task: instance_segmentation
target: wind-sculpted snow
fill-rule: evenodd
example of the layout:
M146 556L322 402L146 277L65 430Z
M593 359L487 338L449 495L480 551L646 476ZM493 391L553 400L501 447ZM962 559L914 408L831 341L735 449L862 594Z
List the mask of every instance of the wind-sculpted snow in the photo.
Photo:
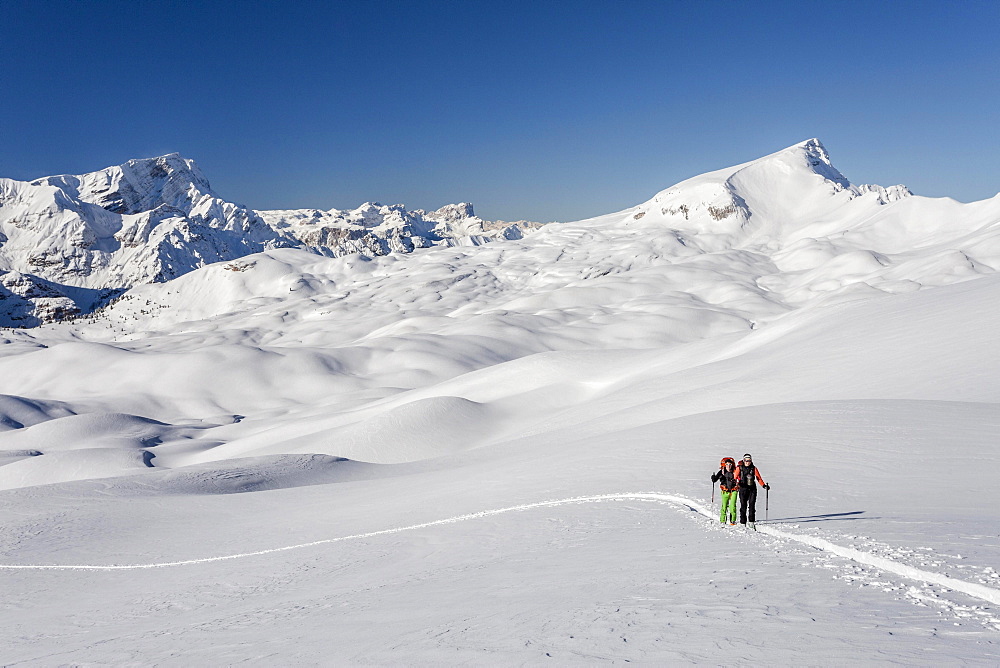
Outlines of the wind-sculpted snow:
M0 395L0 431L22 428L50 420L57 417L63 417L74 414L63 406L55 402L49 402L30 400L22 397L7 395Z
M0 544L0 564L136 566L207 563L223 558L237 570L220 584L194 572L135 584L109 605L110 617L77 643L64 623L55 624L69 662L130 662L129 644L159 649L163 634L151 627L124 641L136 620L163 614L185 638L202 625L221 634L191 662L225 663L250 657L217 649L239 645L259 614L275 628L298 629L304 609L325 629L358 623L347 643L303 642L302 662L542 662L520 635L562 650L562 660L719 661L665 636L613 637L598 633L586 653L570 640L579 626L614 619L614 628L692 628L708 646L748 619L768 641L751 662L803 663L786 638L807 638L839 656L920 664L914 633L946 663L998 658L996 592L999 545L982 505L1000 428L1000 310L1000 198L967 204L912 195L905 187L856 186L834 168L823 146L813 139L756 161L688 179L636 207L581 222L552 224L485 245L490 227L463 204L429 213L371 204L354 211L243 212L297 246L227 257L160 283L136 285L101 310L71 322L0 332ZM752 535L712 523L690 528L672 515L630 508L628 516L566 503L540 521L511 511L548 499L595 498L608 490L668 489L708 513L709 478L721 456L752 452L771 488L757 502L762 531ZM216 221L230 215L193 170L177 189L136 163L105 193L80 196L93 180L64 178L37 184L61 207L100 208L101 235L128 221L127 239L154 238L184 205L182 194L197 188ZM58 298L61 283L10 267L5 308ZM72 600L45 589L79 615L106 606L101 575L50 571L44 577L84 578ZM8 572L15 611L50 582L24 568ZM19 648L10 659L40 661L27 620L0 644ZM409 610L421 625L386 643L386 610ZM5 201L38 202L24 184L0 183ZM157 213L137 212L142 192L159 192ZM337 551L291 549L337 541ZM246 615L223 620L230 604ZM12 232L0 252L19 247ZM239 595L225 588L246 576ZM469 647L500 647L486 657ZM344 619L344 601L361 608ZM833 642L841 628L852 642Z

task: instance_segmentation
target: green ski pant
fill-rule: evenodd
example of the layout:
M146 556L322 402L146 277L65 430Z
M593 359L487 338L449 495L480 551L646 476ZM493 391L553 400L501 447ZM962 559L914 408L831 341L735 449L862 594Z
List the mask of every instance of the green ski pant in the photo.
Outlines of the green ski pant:
M721 492L722 502L720 514L720 522L725 523L727 520L727 510L732 524L737 522L737 510L738 492L735 490L730 492L724 491Z

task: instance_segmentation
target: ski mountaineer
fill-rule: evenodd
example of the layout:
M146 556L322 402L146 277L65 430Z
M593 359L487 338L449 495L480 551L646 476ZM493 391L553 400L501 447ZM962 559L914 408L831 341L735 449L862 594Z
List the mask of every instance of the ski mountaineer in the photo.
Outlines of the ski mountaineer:
M759 471L753 463L752 456L748 453L743 456L743 460L736 465L736 478L739 488L740 512L740 523L746 525L749 518L749 530L756 530L755 523L755 508L757 492L756 481L767 490L771 489L769 485L763 480Z
M735 460L731 457L724 457L720 462L720 468L718 472L711 475L712 482L720 481L721 499L720 523L725 524L728 516L730 525L735 525L737 521L737 486Z

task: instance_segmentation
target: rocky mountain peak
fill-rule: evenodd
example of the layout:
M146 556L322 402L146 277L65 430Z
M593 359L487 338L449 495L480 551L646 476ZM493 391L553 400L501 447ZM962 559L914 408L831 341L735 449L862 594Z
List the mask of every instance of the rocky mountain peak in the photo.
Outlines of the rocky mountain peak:
M435 211L424 214L426 219L449 223L456 223L466 219L475 217L474 209L472 203L459 203L444 206Z
M208 181L193 160L188 160L175 153L153 158L129 160L124 164L77 176L66 175L47 177L30 182L34 186L54 186L71 199L93 204L117 214L136 214L153 209L162 204L178 207L200 195L215 196Z

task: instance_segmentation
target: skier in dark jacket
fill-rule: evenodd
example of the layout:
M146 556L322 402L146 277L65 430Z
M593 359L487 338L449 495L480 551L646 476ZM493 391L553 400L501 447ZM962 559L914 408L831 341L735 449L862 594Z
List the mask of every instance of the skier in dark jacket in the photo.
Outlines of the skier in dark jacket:
M730 524L735 526L737 519L737 486L735 460L730 457L725 457L721 460L719 471L712 474L711 479L713 483L719 481L720 485L722 502L720 514L720 523L726 523L728 514Z
M753 463L752 456L748 452L736 466L736 478L739 489L740 511L740 523L746 525L749 518L749 529L756 530L755 523L755 508L757 492L757 482L767 490L771 487L763 480L759 471Z

